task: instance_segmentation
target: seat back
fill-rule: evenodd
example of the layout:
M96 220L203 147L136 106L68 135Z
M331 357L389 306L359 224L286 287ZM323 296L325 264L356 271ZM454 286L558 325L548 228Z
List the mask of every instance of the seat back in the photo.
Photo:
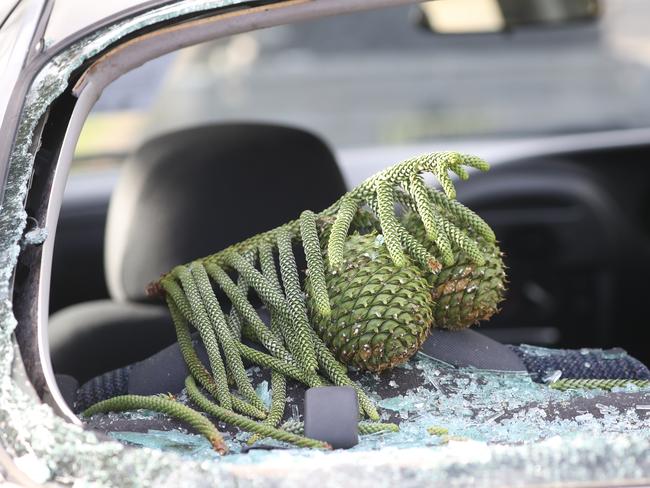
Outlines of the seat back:
M345 186L332 152L319 138L305 131L293 128L260 124L217 124L188 129L157 137L145 143L125 165L109 207L105 245L105 266L110 295L117 301L145 301L145 286L175 266L218 251L234 243L298 217L304 208L319 211L328 206L344 193Z

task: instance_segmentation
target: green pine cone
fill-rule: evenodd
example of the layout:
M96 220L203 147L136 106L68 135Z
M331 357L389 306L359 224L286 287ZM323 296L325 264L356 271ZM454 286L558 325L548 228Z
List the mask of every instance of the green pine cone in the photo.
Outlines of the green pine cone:
M343 266L339 271L326 270L326 278L332 313L328 320L317 317L309 298L313 324L317 332L332 353L343 363L363 370L380 371L404 363L417 351L427 335L433 320L432 313L433 301L429 283L418 266L409 261L407 266L399 268L394 265L381 236L374 233L365 235L353 234L347 238Z
M430 275L429 280L432 287L433 298L436 303L433 308L434 326L452 329L460 329L469 327L480 321L490 319L498 310L498 305L504 299L505 285L505 274L500 250L496 244L485 242L482 238L477 238L480 248L485 251L486 261L483 266L478 266L470 261L466 254L461 251L455 252L456 260L454 265L444 268L436 275Z
M467 328L483 320L487 320L498 311L498 306L504 297L506 276L501 252L497 244L489 242L477 234L468 232L469 236L477 242L486 259L485 264L481 266L474 264L465 253L456 247L454 249L455 263L450 266L445 266L436 274L427 274L435 304L433 308L433 326L455 330ZM405 227L416 236L420 242L426 242L424 231L418 217L409 213L404 220ZM427 249L435 256L437 252L436 245L432 243Z

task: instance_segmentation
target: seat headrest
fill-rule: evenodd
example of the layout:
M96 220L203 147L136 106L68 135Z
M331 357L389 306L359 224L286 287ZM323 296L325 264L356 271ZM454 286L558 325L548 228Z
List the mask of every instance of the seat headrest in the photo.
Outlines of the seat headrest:
M175 266L218 251L232 244L296 218L305 209L319 211L330 205L345 192L345 186L333 154L321 140L312 134L295 128L258 124L221 124L183 130L148 140L125 164L110 202L105 241L105 263L108 286L112 298L121 301L145 301L145 286Z

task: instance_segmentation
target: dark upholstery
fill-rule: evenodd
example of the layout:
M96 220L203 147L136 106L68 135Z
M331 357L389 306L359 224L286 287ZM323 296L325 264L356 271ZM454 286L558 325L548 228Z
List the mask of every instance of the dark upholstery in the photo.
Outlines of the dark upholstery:
M457 368L470 368L494 371L511 371L526 372L526 368L520 357L508 347L472 329L458 330L454 331L434 328L427 339L421 347L420 352L432 358Z
M295 218L305 209L319 211L334 202L346 189L332 153L319 138L302 130L262 124L236 124L199 127L160 136L146 142L124 166L110 203L105 242L105 266L111 300L86 303L69 307L49 317L50 352L55 372L69 374L82 382L96 375L144 358L175 341L174 331L165 306L159 303L149 303L145 295L146 285L174 266L217 251L231 244Z
M50 320L50 349L53 368L56 373L72 375L81 383L99 374L114 368L128 365L160 350L175 340L175 332L166 307L159 305L128 303L117 303L109 300L88 302L68 307L55 314Z
M319 138L303 131L278 126L241 124L203 127L181 131L151 140L139 149L133 161L124 168L109 211L105 252L106 273L111 295L116 300L143 301L146 284L174 266L215 252L257 233L270 229L295 218L305 209L319 211L328 206L345 191L344 183L331 153Z

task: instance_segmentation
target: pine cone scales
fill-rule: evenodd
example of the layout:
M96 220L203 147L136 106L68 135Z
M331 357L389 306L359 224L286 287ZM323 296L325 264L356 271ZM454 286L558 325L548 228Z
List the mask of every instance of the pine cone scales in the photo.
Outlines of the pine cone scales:
M455 263L434 274L409 261L406 266L397 267L392 260L380 234L375 232L367 234L352 234L346 241L344 266L337 271L327 270L326 279L332 314L327 320L317 316L312 306L312 321L318 334L335 356L343 363L364 370L381 371L406 362L420 347L432 326L456 330L469 327L479 321L488 319L497 311L504 294L505 273L499 247L474 234L470 235L478 244L486 263L478 266L460 249L454 248ZM421 242L427 242L422 225L417 216L406 214L403 224ZM438 251L432 243L428 249L434 257Z
M326 320L313 316L317 332L328 347L341 362L366 370L379 371L393 367L406 361L416 352L426 337L433 319L432 312L433 303L429 284L418 266L410 263L403 267L395 267L385 246L377 234L350 235L346 243L344 268L336 272L327 271L327 286L331 302L332 316Z
M433 326L455 330L469 327L482 320L487 320L498 311L498 305L504 298L506 277L501 252L497 244L489 242L479 235L472 232L466 232L468 236L477 242L480 250L485 258L485 264L480 266L472 262L468 255L456 247L454 249L455 263L450 266L445 266L436 274L427 274L435 304L433 308ZM405 216L404 226L422 242L426 242L424 231L418 217L411 213ZM430 244L428 250L434 255L438 254L435 244Z
M487 243L479 238L476 239L485 251L486 263L482 266L478 266L470 261L468 257L462 252L456 252L456 261L454 265L444 268L436 275L429 275L428 279L431 285L433 298L437 304L433 307L434 326L457 330L468 327L480 321L489 319L498 309L498 304L502 301L505 290L505 275L499 249L496 245Z

